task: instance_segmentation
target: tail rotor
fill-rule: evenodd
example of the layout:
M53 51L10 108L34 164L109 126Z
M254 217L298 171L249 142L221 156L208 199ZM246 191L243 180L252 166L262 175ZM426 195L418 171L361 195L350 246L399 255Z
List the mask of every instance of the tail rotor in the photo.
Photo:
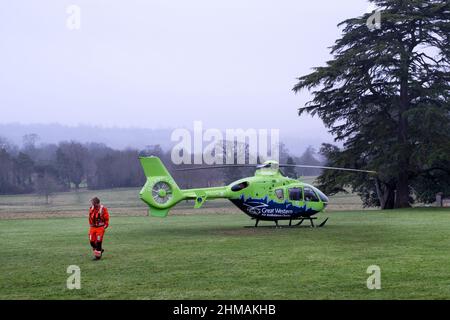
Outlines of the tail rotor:
M152 194L153 198L157 203L162 204L169 202L172 197L172 189L170 185L166 182L162 181L155 183L152 189Z

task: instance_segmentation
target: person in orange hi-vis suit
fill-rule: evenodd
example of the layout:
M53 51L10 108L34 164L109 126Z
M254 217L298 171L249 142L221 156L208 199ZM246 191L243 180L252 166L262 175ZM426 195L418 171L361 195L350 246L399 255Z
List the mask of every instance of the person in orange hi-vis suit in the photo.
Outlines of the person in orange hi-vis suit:
M92 247L93 252L94 256L93 260L97 260L101 259L103 251L102 246L103 237L105 232L109 225L109 215L108 211L106 207L100 204L100 199L96 197L90 200L92 205L89 210L89 222L90 226L89 235L89 240Z

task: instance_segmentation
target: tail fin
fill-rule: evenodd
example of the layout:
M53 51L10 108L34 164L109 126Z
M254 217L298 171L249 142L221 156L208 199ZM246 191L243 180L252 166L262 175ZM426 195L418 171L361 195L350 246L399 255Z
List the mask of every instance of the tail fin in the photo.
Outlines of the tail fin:
M140 197L149 207L149 211L151 215L161 217L167 216L169 209L185 198L174 180L164 165L158 157L150 156L152 157L140 157L140 161L147 179L146 183L140 192Z

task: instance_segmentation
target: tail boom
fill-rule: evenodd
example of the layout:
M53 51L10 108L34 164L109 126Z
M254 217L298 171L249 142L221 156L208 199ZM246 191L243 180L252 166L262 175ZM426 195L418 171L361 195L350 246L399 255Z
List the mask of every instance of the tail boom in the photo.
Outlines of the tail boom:
M140 161L147 179L145 184L140 192L140 199L148 205L150 215L160 217L166 217L170 209L178 203L183 200L191 199L195 200L195 204L194 208L199 208L204 204L207 199L229 198L228 187L217 187L207 188L189 189L181 190L164 165L158 157L150 156L152 157L140 157Z

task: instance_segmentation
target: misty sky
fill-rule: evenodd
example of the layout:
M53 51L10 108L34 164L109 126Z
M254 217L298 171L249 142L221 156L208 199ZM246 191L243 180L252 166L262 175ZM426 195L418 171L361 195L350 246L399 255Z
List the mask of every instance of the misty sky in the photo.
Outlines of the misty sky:
M310 95L306 92L296 95L291 91L298 76L308 73L312 67L322 65L330 57L328 48L340 35L337 24L344 19L361 15L368 10L367 0L320 0L312 1L288 0L279 1L253 0L188 0L109 1L16 0L0 2L0 122L83 124L124 127L133 126L154 128L171 127L192 127L193 120L202 120L206 128L277 128L300 135L315 133L326 137L326 131L320 120L297 116L297 108L305 103ZM76 3L81 9L81 30L71 30L66 27L66 7Z

